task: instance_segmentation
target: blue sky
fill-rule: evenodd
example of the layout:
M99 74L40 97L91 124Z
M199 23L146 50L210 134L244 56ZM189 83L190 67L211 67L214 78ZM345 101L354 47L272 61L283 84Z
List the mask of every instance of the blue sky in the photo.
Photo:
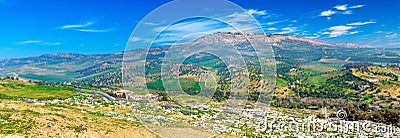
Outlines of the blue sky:
M25 0L0 0L0 59L33 56L49 53L68 52L89 54L94 53L106 53L123 51L132 31L139 22L150 12L169 1L165 0L136 1L130 0ZM375 0L354 0L350 1L334 0L251 0L245 1L233 0L233 2L245 9L247 13L253 15L267 33L286 34L325 40L329 42L356 42L381 47L400 47L400 1L394 0L379 1ZM177 23L177 27L172 28L181 31L182 24L187 24L199 27L204 27L204 19L193 19ZM209 19L206 25L209 29L219 29L219 31L231 31L223 25L215 23ZM147 22L155 30L166 25L159 22ZM130 41L147 41L147 39L140 36L133 36ZM241 14L231 15L233 17L239 17ZM168 14L180 14L172 12ZM223 15L229 17L230 15Z

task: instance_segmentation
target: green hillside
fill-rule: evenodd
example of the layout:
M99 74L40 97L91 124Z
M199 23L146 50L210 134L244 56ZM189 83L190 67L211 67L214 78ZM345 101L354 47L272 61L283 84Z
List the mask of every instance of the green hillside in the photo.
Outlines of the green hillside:
M2 98L14 98L18 97L23 98L44 99L63 99L71 97L75 95L76 95L73 88L64 87L58 86L43 86L33 83L16 81L7 79L3 80L0 80L0 94Z

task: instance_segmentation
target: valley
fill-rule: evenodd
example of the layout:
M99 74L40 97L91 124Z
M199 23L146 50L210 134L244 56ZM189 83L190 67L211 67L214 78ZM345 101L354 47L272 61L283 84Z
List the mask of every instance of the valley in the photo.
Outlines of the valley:
M162 60L171 46L155 47L101 55L87 55L66 53L52 54L26 58L0 60L0 74L3 78L0 82L0 92L2 116L9 118L16 118L9 113L16 109L9 109L6 105L18 108L17 113L25 117L2 127L9 129L0 134L33 134L49 136L55 135L57 131L39 132L42 128L41 124L51 124L49 120L61 120L61 124L49 125L48 130L64 127L68 133L75 133L79 136L93 135L104 136L143 135L149 137L157 136L143 127L150 126L161 133L167 130L186 131L184 127L200 136L213 136L220 137L228 135L247 136L263 136L267 135L288 136L308 136L319 130L292 130L292 128L277 128L268 124L271 120L293 124L314 123L318 124L331 123L337 125L356 123L363 125L381 126L396 130L400 127L400 49L386 49L351 43L328 43L320 40L283 35L227 33L216 33L202 37L191 43L183 45L181 47L201 46L219 38L224 42L229 42L241 52L247 72L231 71L233 67L214 55L203 53L196 53L187 57L182 64L173 64L174 68L167 77L176 75L178 79L165 79L161 72ZM274 56L269 59L258 60L249 54L255 51L245 38L262 43L269 47L260 50L272 50ZM335 130L324 130L316 135L361 136L359 132ZM377 132L366 132L361 135L370 136L395 136L399 131ZM238 76L248 74L249 80L248 85L232 76ZM261 98L269 99L267 106L258 106L257 101ZM129 88L131 82L125 78L132 78L141 88ZM48 119L30 124L26 123L36 119L38 114ZM261 74L261 65L266 65L270 74ZM338 119L336 114L340 111L346 112L346 118ZM105 98L91 91L107 94L117 99ZM31 100L50 104L32 105L26 102ZM25 122L28 126L21 126L19 130L7 128L17 128L18 121ZM57 117L57 114L72 114L71 119L67 117ZM176 95L167 92L177 92L182 90L186 95ZM138 78L136 72L144 74L145 78ZM261 78L272 78L273 81L265 82ZM103 120L110 125L106 127L100 124ZM135 70L143 64L145 70ZM230 107L231 101L239 106ZM194 96L204 91L206 95ZM232 92L232 87L241 89ZM244 99L245 103L237 102ZM25 108L33 110L27 112Z

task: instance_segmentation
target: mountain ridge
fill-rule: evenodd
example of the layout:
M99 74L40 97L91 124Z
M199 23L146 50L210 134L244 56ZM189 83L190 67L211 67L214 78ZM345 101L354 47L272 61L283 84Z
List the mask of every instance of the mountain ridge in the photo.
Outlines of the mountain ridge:
M354 48L375 48L374 46L366 45L367 44L362 44L350 42L338 42L340 43L327 42L322 40L310 38L295 36L286 35L278 34L258 33L259 34L248 33L228 32L216 32L218 33L210 34L206 35L192 42L193 43L195 43L201 41L212 39L212 36L217 35L215 36L226 37L232 37L237 38L232 41L229 42L238 42L236 43L244 42L250 40L262 40L267 43L272 43L273 45L280 42L289 40L306 42L314 45L333 46L341 47Z
M54 76L57 78L63 77L62 81L67 80L79 80L88 76L94 76L103 75L110 72L110 70L119 71L123 61L132 62L138 62L145 59L139 55L146 55L146 52L151 49L154 53L148 53L149 55L154 56L162 55L168 48L166 45L164 48L155 47L150 49L146 48L141 48L122 52L118 52L106 54L88 54L68 53L64 52L60 53L46 54L39 56L34 56L25 58L9 59L0 60L0 76L4 77L15 74L26 74L21 76L30 79L41 79L41 76ZM343 43L335 44L316 39L305 38L294 36L271 34L264 33L260 34L223 32L206 35L188 44L182 44L187 45L199 43L212 43L218 37L222 37L224 41L236 44L244 43L236 46L245 46L245 48L252 48L247 46L248 39L271 44L274 49L277 61L283 60L292 64L304 63L301 59L311 55L310 60L305 62L317 62L321 60L325 61L336 60L341 60L345 61L350 56L356 56L353 54L343 55L343 52L359 49L369 49L373 47L360 44L348 43ZM127 58L124 54L133 55L132 57ZM355 60L358 58L350 58L350 60ZM352 63L357 61L348 61ZM396 60L395 58L391 60Z
M205 39L209 39L209 36L218 35L222 36L223 37L227 37L227 35L232 35L232 36L237 38L236 41L242 41L240 42L248 41L244 38L255 39L266 39L264 40L265 42L276 43L281 42L286 40L290 40L306 42L316 45L330 46L334 46L350 48L377 48L369 45L350 42L341 42L337 43L327 42L322 40L302 37L278 34L274 34L262 33L258 34L248 33L223 32L217 32L217 33L205 35L197 39L190 43L195 43L199 41L203 41ZM92 56L90 57L103 56L116 55L120 55L124 53L124 51L119 51L121 52L116 52L101 54L90 54L78 53L66 52L52 53L44 54L37 56L31 56L19 58L14 58L0 59L0 67L4 67L5 66L3 65L12 60L28 60L34 58L57 57L68 58L77 57L77 56L82 58L85 57ZM138 48L140 49L131 50L129 51L141 50L146 49L148 48ZM261 38L264 37L266 38Z

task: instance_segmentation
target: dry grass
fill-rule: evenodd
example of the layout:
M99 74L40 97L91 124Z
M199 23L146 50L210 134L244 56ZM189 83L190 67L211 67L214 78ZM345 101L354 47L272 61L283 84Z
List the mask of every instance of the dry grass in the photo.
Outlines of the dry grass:
M1 100L0 103L0 110L12 110L14 113L10 117L10 119L17 120L22 120L32 122L34 123L33 127L21 133L15 134L16 135L31 137L33 136L48 137L157 137L157 136L143 127L140 123L113 118L112 117L98 116L87 113L83 113L73 107L66 105L43 106L37 105L33 105L18 101ZM0 138L8 135L6 134L0 134Z
M336 69L335 68L323 65L311 64L309 65L301 65L300 67L302 68L314 70L320 72L328 72L338 70Z
M163 126L163 127L149 125L149 126L155 133L162 134L163 137L178 138L202 138L211 137L217 134L216 133L211 131L210 131L198 129L190 126L184 126L186 125L181 126L180 124L177 124L177 126L172 127L167 127Z
M345 64L349 62L347 62L342 60L334 59L336 58L329 59L323 58L319 60L319 62L324 63L328 63L341 64Z
M377 85L378 85L381 90L381 91L379 94L379 95L395 97L400 95L400 89L399 84L400 86L400 81L395 82L395 84L384 84L380 81L376 82L373 83ZM388 76L379 75L375 75L372 73L363 73L354 69L352 69L353 75L354 75L361 78L365 80L372 78L378 79L381 80L389 80L392 79ZM398 75L395 71L388 69L376 66L371 66L373 67L368 67L368 70L371 72L379 72L392 73Z

